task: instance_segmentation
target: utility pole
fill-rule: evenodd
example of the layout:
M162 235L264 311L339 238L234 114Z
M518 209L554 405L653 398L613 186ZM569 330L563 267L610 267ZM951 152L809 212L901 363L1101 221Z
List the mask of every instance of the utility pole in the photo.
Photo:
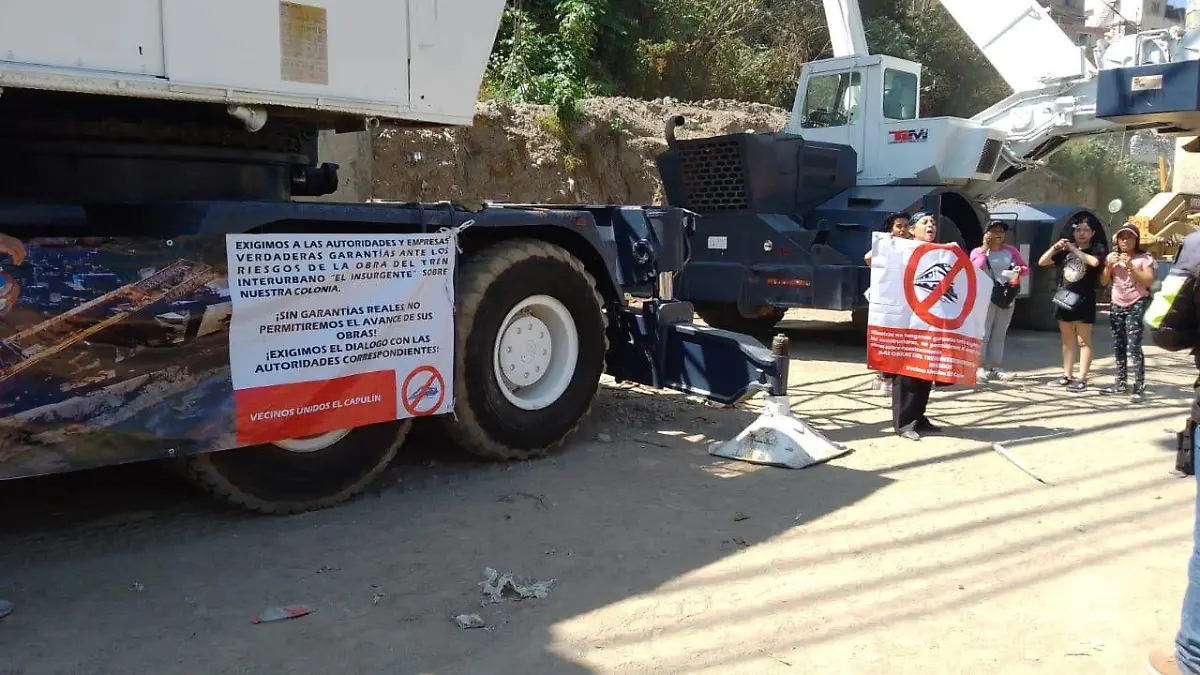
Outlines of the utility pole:
M1191 30L1200 27L1200 0L1187 0L1186 6L1185 23L1185 28Z

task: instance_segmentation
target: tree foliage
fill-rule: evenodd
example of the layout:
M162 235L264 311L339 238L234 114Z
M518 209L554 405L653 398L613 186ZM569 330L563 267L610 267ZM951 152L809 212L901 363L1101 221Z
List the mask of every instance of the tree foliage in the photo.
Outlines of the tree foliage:
M1049 159L1047 168L1064 183L1064 191L1074 197L1074 201L1095 208L1101 208L1114 198L1122 199L1125 213L1133 213L1148 201L1159 189L1156 171L1148 166L1130 161L1122 150L1123 136L1115 136L1097 139L1079 139L1069 142Z
M725 98L790 107L803 63L832 55L821 0L510 0L486 76L489 93L516 101L550 104L569 113L576 99L598 94L653 98L669 96L685 100ZM863 0L862 5L871 51L923 62L923 109L930 115L970 116L1008 93L998 75L939 4L916 0Z

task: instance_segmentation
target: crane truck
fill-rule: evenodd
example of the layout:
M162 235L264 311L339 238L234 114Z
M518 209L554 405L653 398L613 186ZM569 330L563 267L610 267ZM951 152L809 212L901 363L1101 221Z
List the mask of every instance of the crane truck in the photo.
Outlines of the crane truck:
M329 506L360 492L396 455L414 421L429 424L471 454L500 461L541 456L565 441L592 403L602 375L733 403L762 390L782 393L787 360L747 336L696 324L691 304L672 299L669 274L686 263L692 215L674 207L491 205L473 211L452 203L340 203L306 200L335 192L338 167L318 161L316 140L321 131L356 131L386 122L412 126L468 126L505 0L108 0L14 0L4 3L0 32L0 369L0 480L155 459L175 461L199 485L232 504L264 512L289 513Z
M668 151L656 158L668 203L700 214L693 235L693 254L675 281L677 297L691 301L709 325L752 333L769 330L790 307L849 310L864 323L870 271L862 259L887 213L919 210L939 215L939 238L972 248L980 243L986 221L1015 214L989 214L982 203L1006 185L1040 165L1070 138L1132 130L1151 130L1170 135L1195 134L1200 128L1196 90L1200 75L1200 31L1174 28L1130 34L1088 50L1071 42L1037 0L940 0L1015 93L969 119L921 116L921 64L868 51L858 0L823 0L834 56L804 65L789 120L782 132L676 139L675 129L686 121L677 116L667 120ZM1031 261L1049 245L1058 227L1088 210L1074 207L1033 207L1037 219L1016 224L1010 233ZM1054 270L1036 270L1024 280L1015 323L1032 328L1053 328L1050 300L1055 284Z

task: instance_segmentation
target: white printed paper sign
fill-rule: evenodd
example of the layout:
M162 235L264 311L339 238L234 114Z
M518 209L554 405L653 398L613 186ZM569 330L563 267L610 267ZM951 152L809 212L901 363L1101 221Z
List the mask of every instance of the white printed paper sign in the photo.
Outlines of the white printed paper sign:
M993 281L985 273L971 263L966 252L954 244L935 244L882 236L873 242L868 333L868 367L880 372L893 373L939 382L974 386Z
M231 306L230 353L238 443L246 445L310 436L345 428L451 411L453 407L453 284L456 244L453 232L423 235L237 234L226 236Z

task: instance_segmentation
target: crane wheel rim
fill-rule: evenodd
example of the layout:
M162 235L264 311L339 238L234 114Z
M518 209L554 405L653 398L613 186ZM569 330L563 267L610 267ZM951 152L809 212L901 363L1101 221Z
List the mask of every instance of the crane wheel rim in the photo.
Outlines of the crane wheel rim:
M579 335L575 320L566 306L560 300L548 295L532 295L516 304L507 314L500 325L493 348L493 367L498 387L506 400L517 408L528 411L541 410L555 403L570 386L579 357Z
M274 441L273 445L289 452L304 454L321 451L341 441L351 432L353 428L344 428L319 434L289 439Z

